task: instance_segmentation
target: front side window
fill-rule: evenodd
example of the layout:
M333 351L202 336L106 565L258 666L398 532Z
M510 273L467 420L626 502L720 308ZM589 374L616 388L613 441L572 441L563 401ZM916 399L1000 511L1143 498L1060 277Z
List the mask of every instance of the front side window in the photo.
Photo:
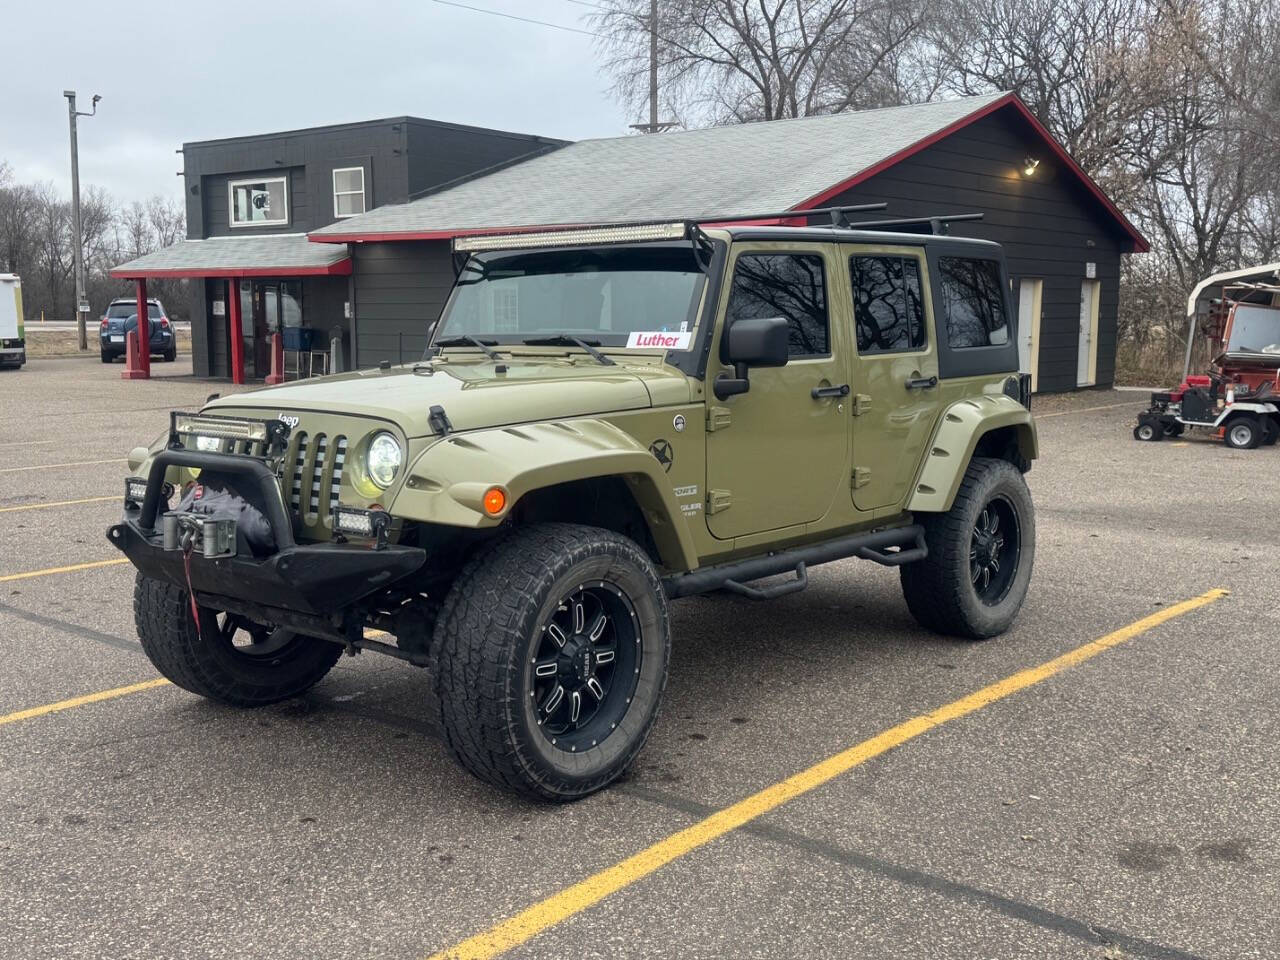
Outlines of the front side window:
M495 338L504 343L531 341L564 335L607 346L625 346L631 333L652 332L691 334L696 324L696 310L705 278L689 245L535 251L526 253L499 252L474 255L463 268L437 328L436 339L464 336Z
M918 260L912 257L870 256L852 256L850 263L858 351L862 354L916 350L925 347L927 340Z
M785 318L789 325L789 355L793 357L829 355L829 330L823 258L817 254L782 254L748 253L740 256L736 263L726 318L728 324L743 319Z
M942 301L940 313L945 322L949 347L955 349L1003 345L1009 342L1009 332L997 262L992 260L951 257L940 257L938 261L941 285Z
M275 225L283 225L289 223L287 182L285 177L229 182L230 222L232 227Z
M334 215L340 219L364 213L366 209L365 196L364 169L359 167L336 169L333 172L334 206Z

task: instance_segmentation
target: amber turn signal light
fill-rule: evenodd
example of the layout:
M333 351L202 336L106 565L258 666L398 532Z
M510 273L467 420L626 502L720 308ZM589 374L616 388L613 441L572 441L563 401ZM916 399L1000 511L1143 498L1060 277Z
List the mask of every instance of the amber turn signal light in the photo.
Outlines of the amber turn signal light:
M486 512L491 515L496 515L501 513L504 509L506 505L506 494L501 488L493 487L486 491L483 498L483 505Z

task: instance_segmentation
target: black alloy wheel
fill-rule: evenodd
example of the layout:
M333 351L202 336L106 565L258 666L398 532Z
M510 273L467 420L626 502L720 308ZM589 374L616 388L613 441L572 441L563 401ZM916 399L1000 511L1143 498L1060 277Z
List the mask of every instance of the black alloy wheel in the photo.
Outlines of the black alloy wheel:
M1020 555L1021 539L1017 511L1011 501L1003 496L997 496L983 507L974 525L969 556L971 582L980 601L989 606L997 605L1003 600L1016 576Z
M582 585L560 602L543 628L530 667L530 692L537 709L538 724L543 736L556 748L570 753L598 745L616 729L618 721L627 711L640 672L641 640L634 608L620 589L604 581L596 581Z

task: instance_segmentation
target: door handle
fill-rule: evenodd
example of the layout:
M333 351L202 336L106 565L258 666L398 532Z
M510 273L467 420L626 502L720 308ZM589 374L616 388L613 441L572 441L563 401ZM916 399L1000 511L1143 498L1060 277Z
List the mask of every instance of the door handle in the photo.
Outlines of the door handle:
M811 396L815 399L834 397L845 397L849 395L851 387L847 384L837 386L815 387L811 388Z
M905 382L906 388L910 390L915 389L929 389L937 386L939 381L937 375L933 375L928 377L914 377L908 378Z

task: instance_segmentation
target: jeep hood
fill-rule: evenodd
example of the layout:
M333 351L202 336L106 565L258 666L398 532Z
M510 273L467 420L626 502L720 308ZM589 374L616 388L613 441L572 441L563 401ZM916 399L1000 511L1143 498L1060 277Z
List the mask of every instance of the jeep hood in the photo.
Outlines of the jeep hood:
M654 364L617 362L613 367L560 358L545 360L518 357L490 362L448 362L410 366L367 370L240 393L213 401L206 409L229 412L237 408L287 414L309 411L380 418L398 423L408 438L434 434L428 420L431 406L442 406L455 430L468 430L550 419L562 419L646 408L656 403L688 402L689 386L683 374Z

